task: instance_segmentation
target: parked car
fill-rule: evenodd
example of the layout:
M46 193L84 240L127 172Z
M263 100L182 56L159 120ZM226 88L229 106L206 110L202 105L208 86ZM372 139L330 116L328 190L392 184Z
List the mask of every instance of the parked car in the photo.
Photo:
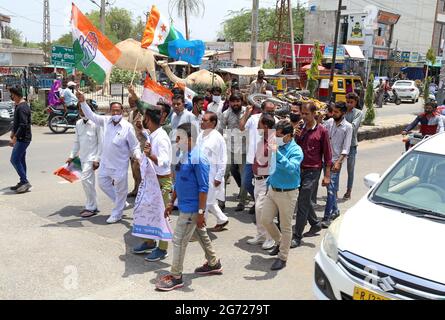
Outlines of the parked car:
M359 202L333 222L324 237L320 249L315 258L315 274L313 287L316 296L320 299L342 300L433 299L445 300L445 281L443 245L445 241L445 151L445 133L439 133L418 143L393 164L383 175L371 174L365 177L365 185L371 189Z
M392 87L397 93L399 97L403 100L410 100L414 103L418 101L420 94L420 92L414 81L410 80L397 80Z
M12 101L7 101L3 102L0 102L0 136L5 134L11 130L13 124L14 106Z

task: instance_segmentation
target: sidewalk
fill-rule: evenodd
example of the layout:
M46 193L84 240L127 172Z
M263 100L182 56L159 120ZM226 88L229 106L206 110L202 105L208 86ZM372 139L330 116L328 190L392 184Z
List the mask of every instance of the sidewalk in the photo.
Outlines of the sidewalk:
M399 115L380 117L377 114L375 121L374 120L375 126L366 126L362 124L359 130L358 135L358 141L376 139L391 136L400 134L407 125L413 121L415 116L411 114L407 114L401 115Z

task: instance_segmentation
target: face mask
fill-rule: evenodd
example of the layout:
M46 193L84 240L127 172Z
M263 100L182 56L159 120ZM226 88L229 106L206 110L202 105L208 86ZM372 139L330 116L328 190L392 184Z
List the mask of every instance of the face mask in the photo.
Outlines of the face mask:
M276 137L276 142L279 147L283 146L287 143L284 142L284 137Z
M301 115L293 113L290 113L290 118L291 122L297 122L301 119Z
M116 123L119 123L121 120L122 119L122 115L113 115L112 117L112 121Z
M221 96L213 96L213 102L218 103L222 102L221 101Z

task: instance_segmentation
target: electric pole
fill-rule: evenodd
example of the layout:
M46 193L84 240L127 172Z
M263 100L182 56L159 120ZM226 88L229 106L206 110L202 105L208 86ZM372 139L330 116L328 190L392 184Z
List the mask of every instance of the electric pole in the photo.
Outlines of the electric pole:
M289 25L291 41L291 45L292 65L292 74L295 75L297 74L296 61L295 51L294 40L293 20L292 7L291 0L288 0L288 5L289 21Z
M100 28L102 33L105 34L105 18L106 0L101 0L100 13Z
M342 0L338 0L338 7L336 20L335 33L333 49L333 53L332 60L330 77L329 88L329 100L332 101L333 80L334 76L336 59L337 48L338 40L338 36L340 24L342 5Z
M252 15L251 39L251 67L255 67L256 66L257 56L257 50L258 34L259 22L258 24L259 6L259 0L253 0Z
M51 42L50 27L50 17L49 4L49 0L44 0L43 3L44 7L43 8L43 42L44 52L45 62L49 62L49 54Z

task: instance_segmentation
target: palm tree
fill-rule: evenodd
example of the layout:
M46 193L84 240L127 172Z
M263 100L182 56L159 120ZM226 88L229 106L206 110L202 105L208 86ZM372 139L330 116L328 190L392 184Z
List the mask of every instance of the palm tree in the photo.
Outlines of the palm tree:
M188 19L189 15L198 16L202 11L202 16L205 10L205 6L202 0L169 0L169 9L175 8L177 12L178 17L184 18L185 22L186 39L189 40Z

